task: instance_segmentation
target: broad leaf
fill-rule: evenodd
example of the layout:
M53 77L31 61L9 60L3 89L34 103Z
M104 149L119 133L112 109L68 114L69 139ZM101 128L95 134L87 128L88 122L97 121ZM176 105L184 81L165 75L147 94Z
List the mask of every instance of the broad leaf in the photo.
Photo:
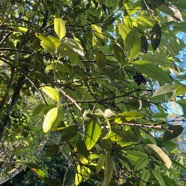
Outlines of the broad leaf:
M50 98L58 102L59 102L59 98L60 100L59 95L59 94L57 90L49 86L45 86L40 89L47 94Z
M151 63L147 61L143 60L138 60L132 63L144 74L153 79L163 83L170 83L172 82L168 74L160 68L158 66L154 65Z
M46 133L50 130L56 119L58 114L58 107L54 107L56 108L51 108L53 109L49 110L44 119L43 127L43 131Z
M141 40L138 33L137 29L134 27L129 33L126 37L125 44L126 53L127 51L130 55L129 56L129 59L131 59L135 57L139 54L141 46Z
M130 28L123 24L119 23L118 26L119 32L123 40L125 41L126 38L128 34L131 30Z
M104 37L102 33L102 31L100 27L94 24L91 25L93 31L95 35L101 39L104 39Z
M145 157L141 158L141 156L135 164L134 168L134 172L135 171L146 167L149 162L148 157Z
M183 84L177 81L173 86L174 87L176 91L174 95L174 97L181 95L185 95L186 93L186 86Z
M163 136L163 138L166 142L166 140L170 140L175 138L179 136L182 132L183 131L183 127L180 125L169 125L171 126L167 129L169 130L166 130Z
M154 144L147 144L147 148L148 147L154 152L155 152L158 157L165 163L166 167L170 169L172 166L172 162L168 156L166 153L165 155L165 153L161 148Z
M95 145L99 138L101 134L101 128L99 124L95 119L91 119L91 120L85 123L85 134L84 141L85 139L85 144L88 150L89 150Z
M104 154L102 154L98 160L96 168L96 173L99 173L103 167L105 163L105 161L106 155Z
M96 56L96 64L101 67L105 67L106 63L106 58L105 54L101 51L97 51Z
M171 85L164 85L160 87L154 92L154 93L152 97L153 101L155 100L162 101L167 101L171 99L174 93L174 90Z
M54 28L55 32L60 40L66 35L66 31L65 22L60 18L55 18L54 21Z

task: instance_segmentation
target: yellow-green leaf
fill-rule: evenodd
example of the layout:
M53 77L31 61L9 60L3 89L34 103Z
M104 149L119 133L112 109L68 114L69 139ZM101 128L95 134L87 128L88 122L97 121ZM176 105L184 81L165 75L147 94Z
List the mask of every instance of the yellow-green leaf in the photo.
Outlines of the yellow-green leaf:
M55 32L60 40L66 35L66 31L65 22L60 18L55 18L54 21L54 28Z
M126 37L131 30L130 28L123 24L119 23L118 26L119 33L124 41L125 41Z
M49 97L58 102L59 102L59 98L60 100L59 95L59 94L57 90L49 86L45 86L41 88L42 91L46 93Z
M102 33L102 31L100 27L94 24L91 25L93 31L95 35L101 39L104 39L104 37Z
M44 119L43 127L43 131L46 133L50 130L57 117L58 113L58 107L54 107L56 108L53 108L47 112L47 113Z
M95 145L99 138L101 134L101 128L99 124L95 119L90 119L92 120L87 123L85 123L85 136L84 141L85 139L85 144L88 150L89 150Z

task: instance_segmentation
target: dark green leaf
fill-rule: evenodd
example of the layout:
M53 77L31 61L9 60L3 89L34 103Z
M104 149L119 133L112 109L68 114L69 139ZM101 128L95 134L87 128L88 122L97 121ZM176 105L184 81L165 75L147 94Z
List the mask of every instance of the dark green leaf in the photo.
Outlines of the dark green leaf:
M160 44L162 35L161 30L161 28L159 24L157 22L152 29L151 38L151 44L154 52L156 50Z

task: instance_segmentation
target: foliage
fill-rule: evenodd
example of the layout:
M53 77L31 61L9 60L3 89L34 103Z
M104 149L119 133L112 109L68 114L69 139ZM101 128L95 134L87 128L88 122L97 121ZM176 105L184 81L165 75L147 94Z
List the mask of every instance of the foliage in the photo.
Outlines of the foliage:
M12 169L12 165L20 165L27 166L49 185L99 185L136 185L145 186L150 184L157 185L184 185L184 173L185 154L180 153L175 140L183 131L183 124L186 113L186 87L183 82L185 78L184 70L178 57L179 53L185 46L184 42L176 36L180 32L185 32L186 2L182 0L159 0L155 1L145 0L119 0L115 1L79 0L70 1L66 0L38 0L8 1L1 1L0 20L0 78L1 87L0 94L0 137L2 141L3 152L4 172ZM52 163L44 170L41 163L45 156L51 157L57 154L62 154L61 162L69 162L62 164L61 169L67 171L62 175L55 178L48 173L48 169L52 169ZM170 106L175 109L173 113L169 113ZM183 109L183 114L179 111Z

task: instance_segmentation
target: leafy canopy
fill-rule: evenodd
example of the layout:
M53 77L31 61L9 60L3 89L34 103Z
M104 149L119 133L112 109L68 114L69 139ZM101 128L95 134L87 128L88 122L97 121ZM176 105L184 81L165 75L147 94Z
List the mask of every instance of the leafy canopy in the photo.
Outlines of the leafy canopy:
M71 1L65 0L43 1L39 0L9 1L1 1L0 20L0 66L1 87L0 94L1 98L0 105L1 114L0 131L0 136L6 147L14 150L14 158L16 162L29 167L42 179L50 185L83 185L83 183L90 185L136 185L145 186L151 184L164 186L169 185L183 184L180 170L186 169L175 155L178 151L175 140L183 131L182 123L186 114L186 103L185 98L186 88L182 81L185 79L184 70L180 66L181 62L178 57L179 53L185 46L184 42L178 38L178 32L185 32L186 25L184 22L186 14L185 10L186 4L184 0L174 0L170 1L162 0L153 1L147 0L119 0L115 1L77 0ZM43 155L51 157L60 153L68 163L65 174L57 179L51 177L36 163L42 161ZM180 179L175 181L175 175L180 173ZM175 110L170 114L170 104ZM3 153L4 160L7 155Z

